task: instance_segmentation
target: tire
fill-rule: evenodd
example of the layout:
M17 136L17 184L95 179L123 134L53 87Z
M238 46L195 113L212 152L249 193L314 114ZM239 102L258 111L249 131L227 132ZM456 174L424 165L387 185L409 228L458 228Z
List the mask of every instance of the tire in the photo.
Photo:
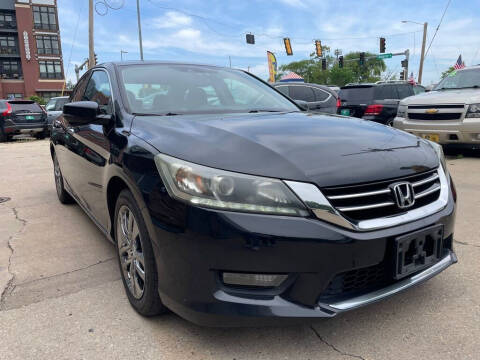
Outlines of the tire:
M8 140L7 136L3 133L2 129L0 129L0 143L6 142Z
M394 119L392 118L390 119L388 119L385 124L387 126L393 127L393 125Z
M42 133L35 134L35 138L41 140L45 139L46 135L46 132L42 132Z
M63 177L60 168L57 158L55 153L53 154L54 172L54 176L56 188L57 195L59 200L62 204L70 204L74 202L74 200L69 193L65 190L64 185Z
M119 268L126 293L129 301L133 308L140 314L144 316L154 316L168 311L162 303L158 293L158 275L153 250L145 224L139 208L130 191L125 189L120 193L116 203L114 220L115 238L117 246L117 255Z

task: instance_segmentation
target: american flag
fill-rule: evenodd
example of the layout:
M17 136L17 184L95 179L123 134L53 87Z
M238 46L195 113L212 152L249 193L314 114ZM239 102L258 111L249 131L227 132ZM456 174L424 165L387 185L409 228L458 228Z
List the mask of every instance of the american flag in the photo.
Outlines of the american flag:
M462 57L460 54L459 56L456 63L455 62L454 68L457 69L461 69L465 67L465 63L462 61Z

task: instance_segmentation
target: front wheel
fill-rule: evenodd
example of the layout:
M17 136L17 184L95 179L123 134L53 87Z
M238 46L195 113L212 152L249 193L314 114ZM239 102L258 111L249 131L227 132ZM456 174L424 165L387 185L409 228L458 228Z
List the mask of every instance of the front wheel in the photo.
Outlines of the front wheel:
M115 209L115 238L117 245L117 253L122 280L130 303L137 312L144 316L152 316L157 315L166 311L165 306L161 302L158 292L158 276L152 247L146 227L139 208L129 190L123 190L118 197Z

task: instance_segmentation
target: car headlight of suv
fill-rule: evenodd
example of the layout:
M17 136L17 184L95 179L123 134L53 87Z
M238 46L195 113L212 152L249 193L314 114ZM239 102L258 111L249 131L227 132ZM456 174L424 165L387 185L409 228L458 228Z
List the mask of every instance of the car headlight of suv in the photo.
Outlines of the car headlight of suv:
M467 118L480 118L480 103L476 103L478 104L472 104L468 106L468 108L467 112L465 116Z
M233 211L272 214L294 216L307 216L308 212L304 205L296 196L281 180L254 176L221 170L192 163L159 153L155 158L156 165L165 186L170 196L195 206Z
M399 105L397 112L397 117L405 118L406 117L407 107L406 105Z

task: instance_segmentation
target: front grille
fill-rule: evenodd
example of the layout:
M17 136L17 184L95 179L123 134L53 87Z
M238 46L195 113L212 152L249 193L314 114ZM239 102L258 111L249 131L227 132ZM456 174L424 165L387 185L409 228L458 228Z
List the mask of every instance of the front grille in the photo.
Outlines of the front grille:
M463 113L438 113L434 114L422 113L415 113L409 112L408 115L409 119L416 120L457 120L461 118L462 114Z
M384 261L382 263L372 266L344 272L336 275L330 282L327 288L322 293L320 299L323 300L334 297L336 298L346 296L351 296L359 293L363 293L384 286L393 281L391 276Z
M440 109L453 108L460 109L458 108L464 109L465 105L461 104L446 104L442 105L409 105L408 108L411 109L430 109L434 108L435 109Z
M431 203L438 199L441 189L439 176L437 169L411 176L384 181L350 186L323 188L322 191L329 200L332 205L346 218L350 220L357 221L366 220L401 214L407 211L421 207ZM400 181L405 181L410 182L413 186L415 198L414 204L407 209L400 209L395 202L395 198L389 186Z

